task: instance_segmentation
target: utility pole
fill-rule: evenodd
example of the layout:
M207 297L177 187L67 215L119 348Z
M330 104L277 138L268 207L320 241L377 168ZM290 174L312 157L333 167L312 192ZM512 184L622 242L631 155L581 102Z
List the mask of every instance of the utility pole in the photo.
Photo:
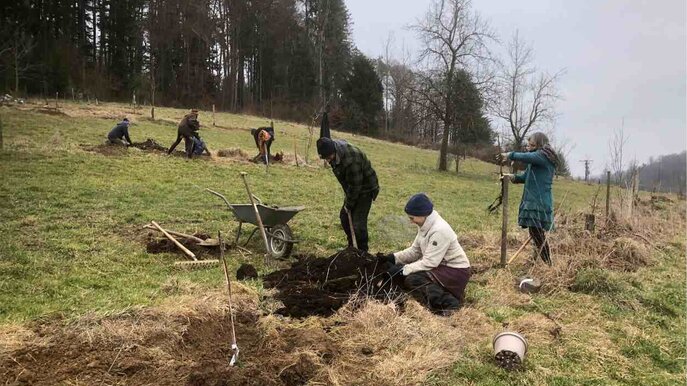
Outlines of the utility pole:
M578 162L584 162L585 166L585 179L584 177L585 183L589 183L590 168L589 165L594 161L590 159L584 159L586 160L581 160Z

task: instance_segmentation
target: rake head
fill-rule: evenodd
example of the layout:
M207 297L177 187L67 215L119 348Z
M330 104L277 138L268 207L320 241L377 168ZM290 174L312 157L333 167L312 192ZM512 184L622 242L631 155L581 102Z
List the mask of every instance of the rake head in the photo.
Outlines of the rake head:
M207 268L212 267L219 265L219 260L215 259L208 259L210 260L187 261L178 261L174 263L174 268L184 270L191 270Z

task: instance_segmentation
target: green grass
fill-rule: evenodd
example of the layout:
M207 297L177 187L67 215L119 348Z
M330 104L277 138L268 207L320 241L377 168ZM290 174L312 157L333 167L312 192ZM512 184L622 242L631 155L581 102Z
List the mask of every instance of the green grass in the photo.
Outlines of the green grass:
M215 235L218 230L231 236L238 226L219 199L203 191L207 187L223 192L231 202L249 202L238 172L246 171L253 193L272 205L298 204L308 207L289 223L300 241L295 252L326 256L345 246L345 237L338 224L338 212L344 196L330 169L273 165L267 174L262 166L232 162L223 158L190 160L130 150L121 156L106 156L84 151L80 145L99 145L116 120L87 116L76 118L0 107L4 129L5 151L0 153L0 323L21 323L49 316L74 318L89 312L104 313L129 307L150 305L181 293L219 287L223 277L214 270L183 272L170 267L181 255L146 253L143 225L154 219L169 229L190 233L199 231ZM580 333L545 346L531 347L525 370L509 374L492 364L489 343L471 349L450 369L432 375L429 384L531 385L677 384L684 381L685 341L684 240L676 240L673 246L666 247L658 265L632 273L588 271L578 276L577 291L555 296L534 295L534 301L543 311L563 314L584 312L579 309L598 304L594 333ZM437 152L341 133L334 133L366 150L379 176L381 192L372 209L369 223L372 252L397 250L410 244L416 232L403 215L403 206L410 195L424 191L434 200L436 210L460 233L498 232L502 219L484 210L498 193L497 166L473 160L462 161L460 173L435 171ZM212 151L238 146L251 154L256 151L248 128L269 123L263 118L218 113L216 122L224 128L203 127L200 132ZM156 123L133 114L132 139L138 142L152 137L167 147L176 138L176 123L184 111L158 107ZM554 183L555 206L567 195L562 211L573 214L587 209L597 187L560 179ZM304 126L277 121L273 150L293 154L294 142L303 156L309 134ZM485 308L487 317L499 324L533 311L531 307L493 305ZM516 226L517 207L522 189L511 185L510 211L512 232L524 232ZM611 360L595 354L596 333L614 345ZM468 287L467 300L474 303L491 296L490 290L475 284ZM249 247L257 252L249 260L264 272L261 260L262 247L257 236ZM467 251L473 263L498 262L498 256L473 255ZM233 269L245 260L242 256L229 252ZM103 108L125 111L128 107L108 103ZM201 112L201 123L210 124L209 114ZM315 166L315 151L313 142L309 156ZM587 371L591 362L595 371Z

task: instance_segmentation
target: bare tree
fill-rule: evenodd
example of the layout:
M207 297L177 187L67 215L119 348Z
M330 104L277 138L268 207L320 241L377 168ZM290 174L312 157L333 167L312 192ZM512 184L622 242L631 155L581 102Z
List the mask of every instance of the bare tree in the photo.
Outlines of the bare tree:
M385 42L385 46L384 63L382 75L383 82L384 88L384 133L388 136L390 127L389 124L390 97L391 80L392 82L390 71L390 61L391 63L390 50L394 39L392 33L389 34Z
M624 134L624 124L618 129L614 130L611 138L609 141L610 169L613 174L618 185L622 185L623 180L624 160L624 149L629 137Z
M479 66L483 62L492 60L486 43L496 38L486 22L481 19L477 13L471 10L471 2L467 0L433 0L425 17L412 27L421 36L424 46L419 62L427 69L418 73L420 84L414 91L430 109L435 118L441 123L441 142L438 169L443 171L447 170L447 155L450 130L454 122L453 105L455 98L452 87L457 72L461 69L468 70Z
M552 123L555 119L555 103L560 97L556 88L556 83L562 75L563 70L551 75L544 72L539 72L533 64L534 56L532 48L520 39L517 30L508 47L508 54L507 63L502 64L498 83L499 97L498 102L493 104L491 109L494 116L505 121L512 133L514 150L520 150L524 140L531 129L537 129L546 123Z

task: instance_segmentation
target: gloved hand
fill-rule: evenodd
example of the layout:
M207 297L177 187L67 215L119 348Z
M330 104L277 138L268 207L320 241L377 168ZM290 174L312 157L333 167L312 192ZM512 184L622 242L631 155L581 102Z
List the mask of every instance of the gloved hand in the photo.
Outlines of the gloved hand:
M397 276L403 276L403 265L401 264L395 264L394 266L387 270L387 274L392 278L393 278Z
M388 254L383 256L385 262L392 264L396 264L396 260L394 254L392 253Z

